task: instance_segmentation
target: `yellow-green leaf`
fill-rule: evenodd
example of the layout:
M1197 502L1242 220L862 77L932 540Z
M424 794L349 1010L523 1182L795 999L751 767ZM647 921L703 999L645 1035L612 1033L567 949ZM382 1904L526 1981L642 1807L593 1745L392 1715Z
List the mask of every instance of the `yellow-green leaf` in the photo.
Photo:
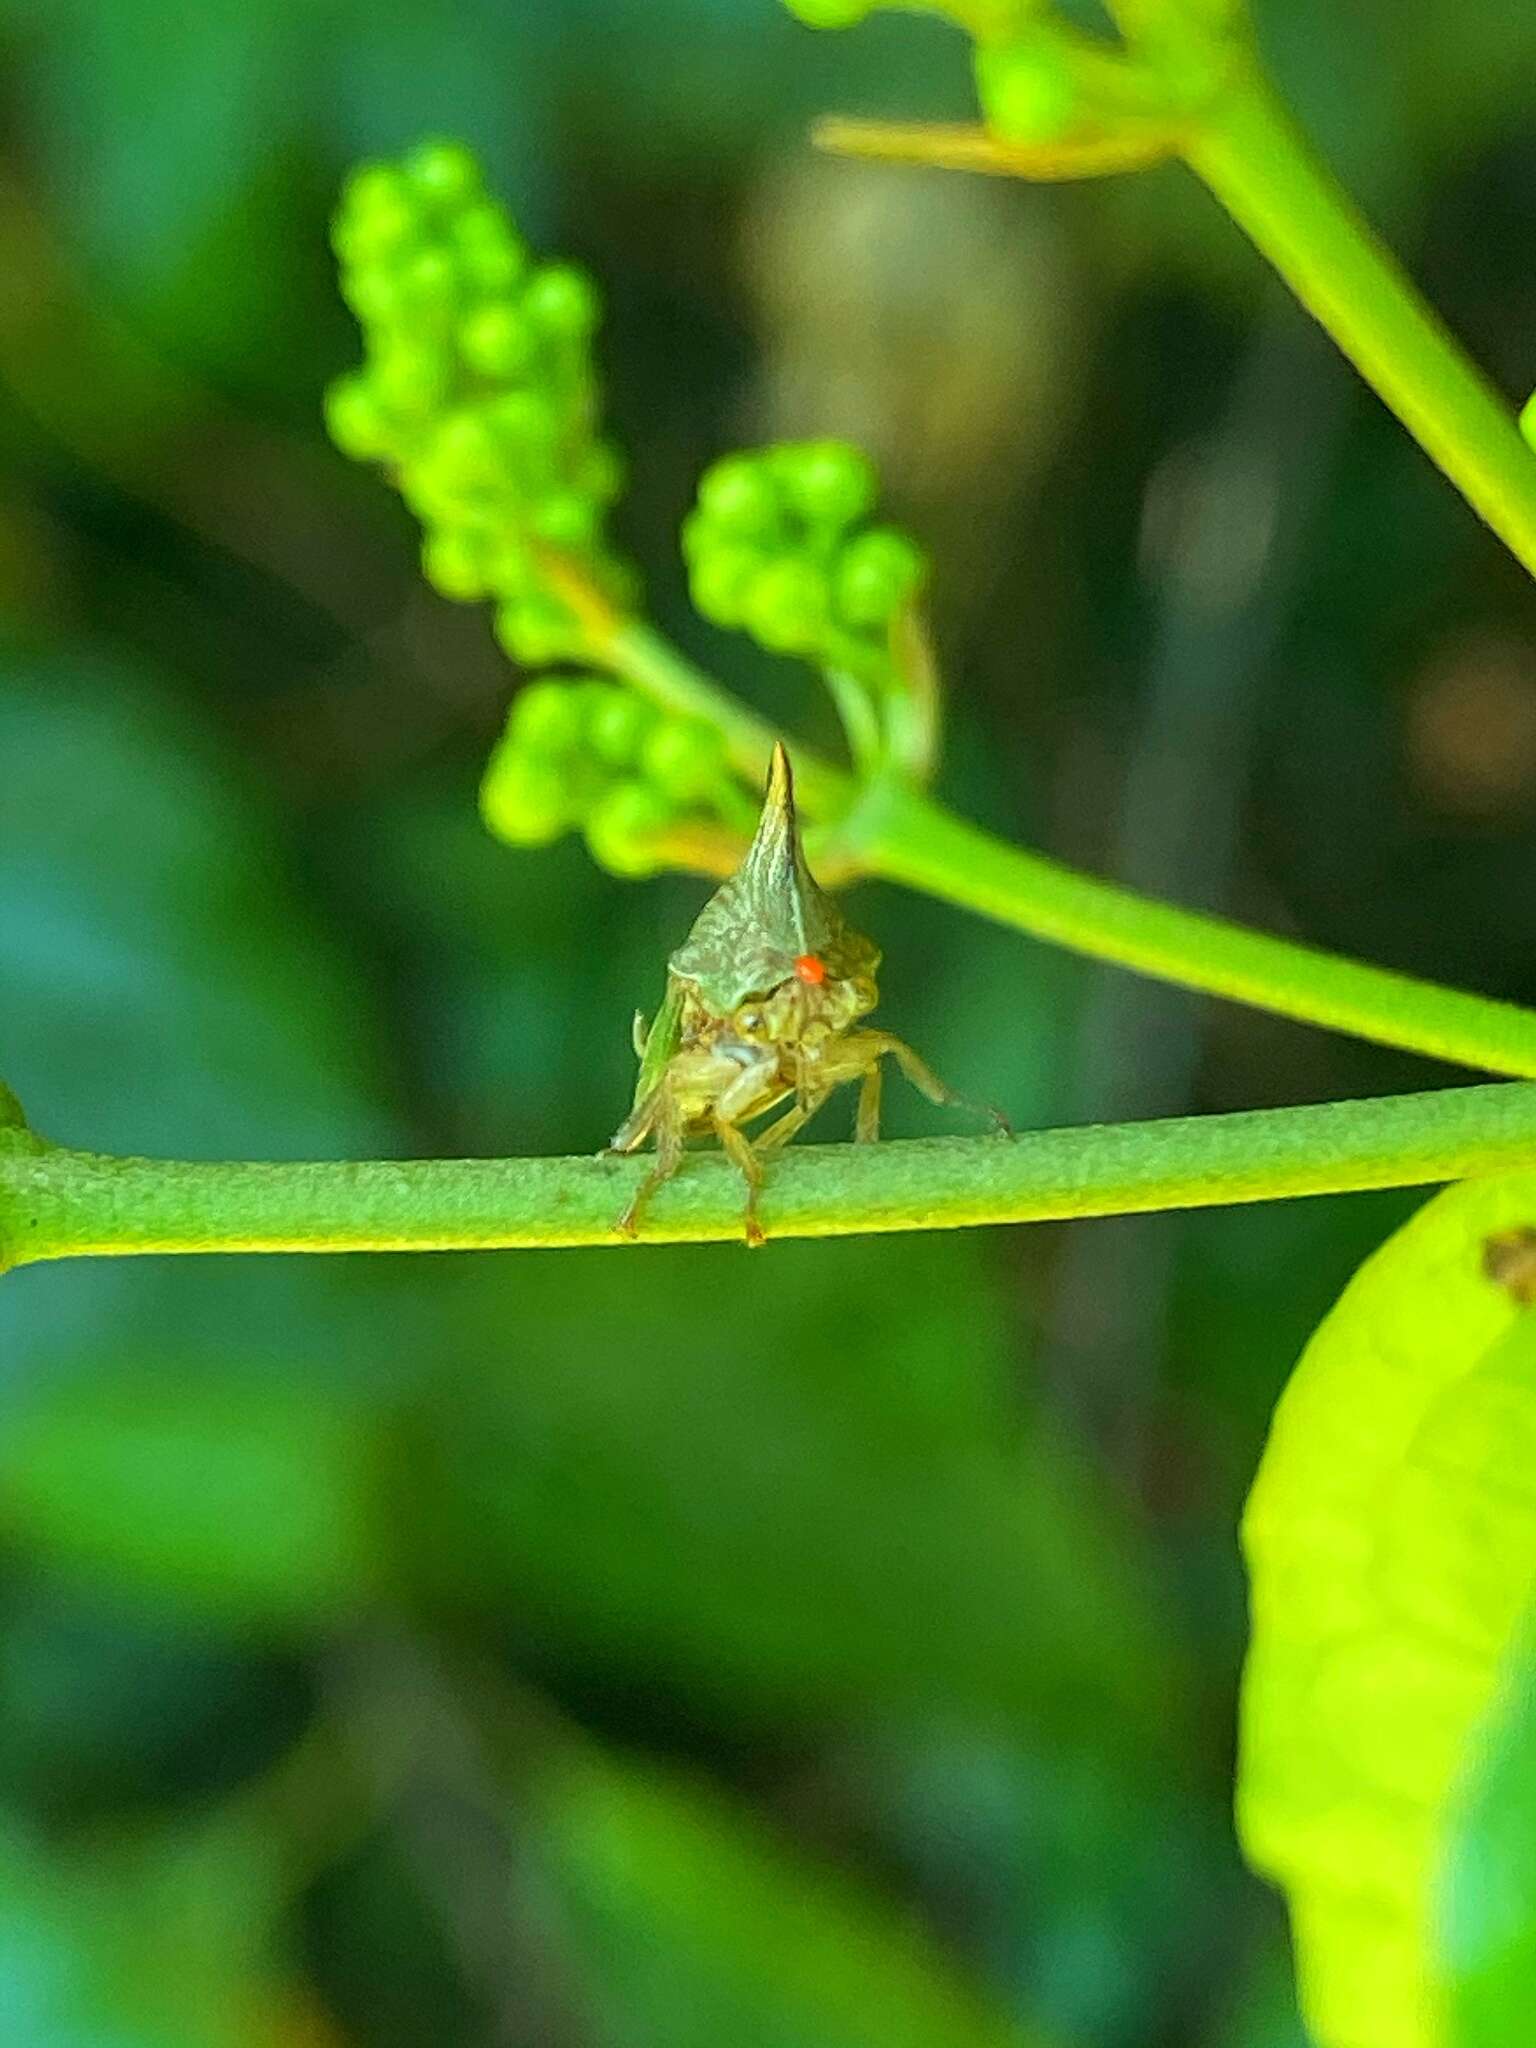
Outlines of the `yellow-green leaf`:
M1476 1758L1470 1760L1450 1815L1436 1883L1439 1947L1443 1962L1453 2048L1502 2048L1514 2032L1526 2037L1536 2033L1536 1639L1528 1623L1522 1628L1519 1653L1508 1663L1495 1705L1479 1729Z
M1288 1891L1304 2012L1322 2048L1447 2048L1445 1973L1436 1951L1434 1877L1447 1809L1492 1699L1536 1575L1536 1314L1483 1268L1489 1236L1536 1224L1536 1174L1465 1184L1434 1199L1363 1267L1312 1339L1279 1408L1243 1526L1252 1586L1252 1644L1244 1684L1237 1819L1248 1856Z

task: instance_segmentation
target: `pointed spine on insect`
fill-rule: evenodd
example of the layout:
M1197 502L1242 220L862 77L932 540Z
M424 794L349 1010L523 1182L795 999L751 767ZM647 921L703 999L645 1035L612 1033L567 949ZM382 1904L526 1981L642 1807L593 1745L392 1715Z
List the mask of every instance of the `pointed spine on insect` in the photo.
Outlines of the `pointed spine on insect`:
M879 951L851 927L808 870L800 837L790 764L783 744L775 744L760 823L742 864L707 903L684 943L670 957L665 1000L648 1030L637 1016L634 1042L641 1063L631 1112L609 1143L611 1153L630 1153L654 1137L657 1159L615 1227L632 1237L653 1190L677 1172L688 1136L712 1133L737 1165L747 1185L744 1233L750 1245L764 1242L758 1210L763 1154L788 1142L843 1082L861 1082L855 1136L862 1143L879 1137L882 1060L890 1054L915 1086L937 1104L960 1102L909 1047L887 1032L857 1027L876 1006ZM782 1114L752 1138L740 1127L777 1108Z

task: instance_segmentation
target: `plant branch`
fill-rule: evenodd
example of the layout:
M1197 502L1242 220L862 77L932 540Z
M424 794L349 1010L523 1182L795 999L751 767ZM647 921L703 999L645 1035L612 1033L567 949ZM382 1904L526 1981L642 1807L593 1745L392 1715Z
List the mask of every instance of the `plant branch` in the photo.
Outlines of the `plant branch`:
M1479 515L1532 574L1536 574L1536 456L1523 440L1511 412L1468 359L1313 151L1263 77L1250 69L1213 103L1188 133L1183 154L1214 195Z
M897 791L874 814L859 853L868 870L1058 945L1187 987L1309 1023L1487 1071L1525 1078L1536 1076L1536 1011L1459 991L1257 932L1214 916L1178 908L1075 871L1039 854L1007 844L915 793Z
M810 813L833 821L828 875L846 867L903 884L1035 937L1188 988L1378 1042L1511 1077L1536 1078L1536 1012L1378 968L1145 897L1000 840L895 779L884 779L857 798L851 777L796 746L797 786ZM776 733L650 629L628 623L609 638L604 654L614 670L656 701L720 724L741 772L757 775Z
M808 1147L775 1160L764 1192L761 1217L770 1237L815 1237L1132 1213L1431 1183L1528 1164L1536 1150L1536 1085L1493 1084L1414 1095L1117 1126L1060 1129L1007 1140L994 1137ZM0 1267L75 1256L161 1253L457 1250L618 1244L614 1223L648 1163L614 1158L370 1162L214 1163L122 1159L43 1146L35 1148L0 1140ZM641 1235L656 1243L740 1238L743 1184L722 1154L702 1154L653 1198Z

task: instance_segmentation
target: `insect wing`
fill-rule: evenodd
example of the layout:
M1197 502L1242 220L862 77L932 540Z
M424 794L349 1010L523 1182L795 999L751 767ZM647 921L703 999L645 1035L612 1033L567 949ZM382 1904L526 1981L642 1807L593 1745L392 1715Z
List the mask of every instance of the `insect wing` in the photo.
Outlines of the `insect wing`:
M637 1107L659 1084L672 1057L680 1045L684 990L675 979L669 978L666 996L648 1031L640 1061L633 1100Z

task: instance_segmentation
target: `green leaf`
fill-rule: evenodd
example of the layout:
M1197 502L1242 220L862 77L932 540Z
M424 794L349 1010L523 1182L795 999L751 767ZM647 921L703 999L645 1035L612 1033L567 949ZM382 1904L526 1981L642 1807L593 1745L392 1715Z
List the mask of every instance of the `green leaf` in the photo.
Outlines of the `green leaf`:
M569 1922L585 1945L590 1986L609 2040L634 2048L863 2048L1027 2048L1041 2039L990 2005L926 1931L828 1866L820 1867L722 1798L682 1779L591 1753L562 1761L536 1790L545 1852Z
M1047 1722L1079 1739L1133 1740L1163 1754L1178 1725L1187 1674L1150 1581L1137 1569L1119 1510L1051 1428L1021 1416L1009 1394L1005 1297L983 1246L918 1241L842 1246L832 1262L787 1244L754 1262L734 1247L663 1255L642 1274L619 1259L588 1261L573 1299L569 1263L532 1254L518 1264L517 1344L436 1389L408 1457L413 1505L426 1524L402 1548L447 1597L509 1600L570 1653L767 1713L914 1705ZM484 1286L505 1322L505 1284L493 1269L464 1283ZM955 1343L956 1302L967 1304L967 1341Z
M1439 1938L1452 2018L1450 2037L1456 2048L1499 2048L1511 2039L1511 2028L1536 2034L1536 1644L1528 1624L1523 1634L1521 1651L1481 1729L1477 1755L1450 1815L1438 1878Z
M1249 1859L1284 1885L1290 1898L1304 2013L1322 2048L1448 2048L1445 1970L1436 1941L1434 1870L1448 1811L1536 1575L1536 1322L1483 1267L1488 1236L1536 1221L1536 1175L1465 1184L1435 1199L1364 1266L1314 1336L1280 1405L1243 1527L1252 1584L1253 1640L1244 1685L1238 1820Z
M13 1407L0 1434L0 1526L11 1543L34 1555L221 1619L274 1624L333 1619L368 1597L376 1583L377 1536L371 1498L372 1437L362 1404L320 1389L282 1381L222 1382L210 1366L204 1383L138 1370L120 1359L100 1375L42 1390Z
M218 1813L200 1821L157 1833L132 1833L74 1848L47 1848L7 1822L0 1822L0 1965L7 2048L249 2048L283 2039L279 2021L289 2016L298 2039L299 2000L274 1967L275 1923L287 1900L282 1845L245 1815Z

